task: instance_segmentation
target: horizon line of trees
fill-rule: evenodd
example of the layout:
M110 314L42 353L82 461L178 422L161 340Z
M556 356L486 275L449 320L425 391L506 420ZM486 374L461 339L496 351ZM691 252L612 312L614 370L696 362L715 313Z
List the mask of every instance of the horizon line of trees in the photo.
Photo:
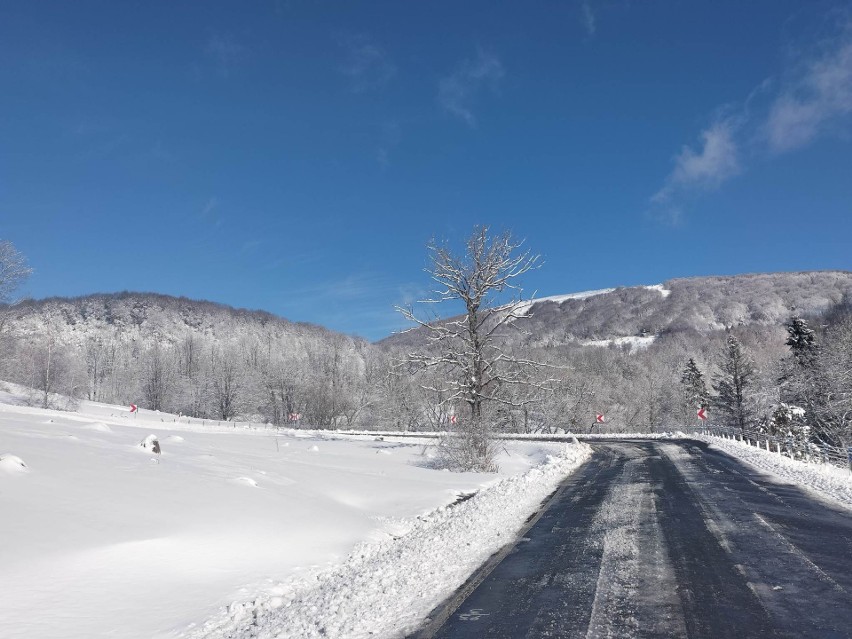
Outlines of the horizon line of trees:
M474 294L465 317L482 322L476 335L459 319L443 323L416 357L392 344L374 345L328 331L289 333L276 323L259 325L225 321L214 334L188 322L181 331L161 334L164 318L149 317L154 328L146 332L143 325L109 324L80 338L89 318L69 316L46 304L30 315L27 331L9 321L9 307L0 310L0 378L29 387L33 405L52 406L59 395L117 404L135 403L145 408L209 419L258 421L278 426L290 424L290 416L300 415L302 424L322 428L359 428L389 430L447 430L455 423L475 423L472 440L484 451L490 450L487 436L496 432L587 432L597 428L594 413L606 414L604 429L617 432L653 432L699 425L695 410L706 406L712 422L741 430L760 429L770 434L844 446L852 444L852 305L848 297L823 314L791 318L786 325L747 324L705 334L689 329L663 334L647 349L634 352L629 346L604 348L541 340L524 333L525 317L495 303ZM28 265L9 243L0 242L0 268L4 257L17 275L0 287L1 303L29 273ZM528 270L536 261L528 253L513 254L520 245L507 236L497 238L497 256L506 264ZM462 263L436 243L431 248L447 276L465 275ZM486 252L495 246L485 228L471 248ZM192 309L176 311L181 317Z

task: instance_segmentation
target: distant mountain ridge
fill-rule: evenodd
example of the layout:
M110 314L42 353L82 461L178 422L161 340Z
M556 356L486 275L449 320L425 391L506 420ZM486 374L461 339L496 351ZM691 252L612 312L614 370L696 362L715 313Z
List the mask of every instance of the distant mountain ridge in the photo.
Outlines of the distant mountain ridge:
M51 297L38 300L28 299L12 306L0 307L5 310L6 322L20 334L39 333L45 320L64 333L67 345L78 345L87 337L99 332L109 332L138 337L150 337L173 343L188 333L207 338L226 340L235 337L235 331L248 333L267 332L296 336L321 338L338 334L319 325L291 321L263 310L252 310L237 308L224 304L156 293L124 292L115 293L99 293L75 297Z
M537 298L524 303L521 309L529 314L523 325L531 345L573 342L596 342L690 331L706 332L747 324L780 324L794 313L806 316L819 313L852 296L852 271L815 271L676 278L652 285L610 288ZM40 334L46 320L59 329L68 345L79 346L88 337L103 332L173 343L189 333L215 340L232 340L236 335L272 333L297 339L322 340L342 335L316 324L292 321L265 311L241 309L214 302L160 294L126 292L100 293L70 298L54 297L37 300L25 300L13 306L0 306L4 311L6 326L20 336ZM412 330L379 340L380 345L399 345L420 341L421 330ZM347 341L364 342L358 338L346 337Z
M303 415L313 424L326 426L344 420L353 420L362 407L353 397L362 380L370 344L362 339L337 333L313 324L295 323L263 311L249 311L215 303L150 293L123 293L31 300L0 308L0 378L32 388L33 400L47 405L52 393L110 403L134 403L146 408L228 421L239 415L280 425L292 421L292 415Z
M219 304L157 294L130 292L28 301L0 308L0 378L31 388L32 401L46 405L53 393L112 403L136 403L145 408L220 420L244 418L280 425L299 421L321 427L346 426L433 429L441 425L435 397L419 380L399 375L398 363L407 350L420 350L427 342L424 328L394 335L375 344L310 324L295 323L263 311L250 311ZM784 323L794 314L803 316L818 329L833 316L852 316L852 271L820 271L669 279L663 283L552 296L524 303L529 317L503 329L506 349L561 370L560 391L528 418L573 429L583 428L588 416L604 409L618 428L644 428L648 432L679 416L676 392L685 361L692 358L709 379L714 375L725 329L730 329L754 358L766 390L776 383L778 364L786 353Z
M793 314L808 316L822 312L852 295L852 271L813 271L809 272L775 273L676 278L654 285L612 288L534 299L521 306L530 315L524 322L524 335L510 338L524 341L533 346L548 346L571 343L603 342L692 331L701 333L750 324L779 325ZM381 344L401 346L417 344L424 336L422 328L386 338Z

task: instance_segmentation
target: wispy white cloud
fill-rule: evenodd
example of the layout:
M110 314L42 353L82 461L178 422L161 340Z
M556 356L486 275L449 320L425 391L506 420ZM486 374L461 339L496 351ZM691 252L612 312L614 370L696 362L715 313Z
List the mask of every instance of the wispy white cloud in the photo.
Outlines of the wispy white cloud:
M821 133L830 130L842 117L852 113L852 28L847 27L841 39L819 57L805 61L784 87L771 105L765 128L765 132L770 149L773 153L781 153L801 147L811 142Z
M727 107L725 117L716 119L712 125L701 133L701 148L684 147L675 158L675 166L664 181L663 185L651 198L652 213L660 219L675 223L680 220L685 200L697 192L715 189L727 180L743 171L747 164L763 160L806 146L821 135L835 133L848 123L848 117L852 112L852 23L848 23L832 36L820 40L818 49L811 48L809 53L800 54L795 65L780 75L785 80L766 79L755 88L738 107Z
M485 90L496 91L505 74L502 64L495 54L478 47L476 57L472 59L466 59L448 76L440 80L438 91L438 101L440 106L449 113L464 120L469 126L476 126L476 118L473 112L473 107L480 93Z
M246 53L246 47L235 40L233 35L214 32L210 34L204 48L204 53L213 60L220 74L225 77L229 76L234 66L243 59Z
M217 229L223 225L225 221L225 217L221 210L221 204L219 200L216 196L211 196L206 201L198 213L198 218L208 226L208 228Z
M664 185L652 198L652 202L659 205L670 204L674 198L685 191L697 189L710 189L718 187L722 182L737 174L740 170L738 146L734 139L735 125L732 118L718 120L701 133L701 143L699 151L685 145L675 159L675 166L666 179Z
M597 27L596 22L596 17L592 9L590 0L583 0L581 3L581 12L583 25L589 37L595 36Z
M201 210L201 218L208 218L219 205L219 201L215 196L211 196L204 204Z
M349 80L352 90L358 93L383 87L396 75L396 67L391 61L385 50L364 34L346 36L340 39L340 43L344 50L345 60L340 70Z

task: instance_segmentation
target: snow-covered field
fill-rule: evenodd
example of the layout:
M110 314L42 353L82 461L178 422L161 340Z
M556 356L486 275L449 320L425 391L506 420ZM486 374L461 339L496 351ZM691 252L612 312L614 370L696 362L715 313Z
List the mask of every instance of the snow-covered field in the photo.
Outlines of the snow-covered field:
M586 346L604 347L615 346L628 346L630 350L639 350L647 348L655 342L656 336L652 335L650 336L629 336L600 340L591 340L581 341L580 343Z
M492 553L509 541L527 517L566 475L588 458L591 450L584 444L533 442L507 443L500 459L501 474L461 474L432 469L429 443L298 431L177 423L172 416L145 412L134 418L123 408L84 402L77 413L62 412L17 406L15 394L0 393L0 638L18 638L318 636L335 637L391 637L410 630ZM153 433L160 444L161 455L139 445ZM476 492L475 497L453 505L460 496Z
M759 448L740 441L713 436L696 436L728 454L738 458L761 470L766 471L790 482L811 490L822 496L852 508L852 471L827 464L810 464Z

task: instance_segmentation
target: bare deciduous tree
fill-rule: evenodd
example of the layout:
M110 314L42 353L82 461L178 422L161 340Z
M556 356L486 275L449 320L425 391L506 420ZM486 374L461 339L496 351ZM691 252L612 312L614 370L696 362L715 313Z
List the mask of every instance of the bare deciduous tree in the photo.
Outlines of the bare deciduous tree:
M172 370L167 360L167 356L164 350L156 340L145 355L143 374L142 389L147 408L158 411L165 410L169 394L172 390Z
M218 418L227 421L234 419L239 412L239 404L242 392L242 371L239 365L237 354L233 352L222 353L216 349L211 353L211 374L212 380L211 387Z
M104 382L112 372L116 348L115 341L109 338L105 339L100 336L93 336L86 339L83 348L87 378L87 396L90 401L103 401L102 388Z
M834 445L843 447L852 446L852 317L830 328L826 335L825 348L821 350L818 374L820 378L819 383L820 388L819 399L812 407L815 413L814 421L817 425L817 437Z
M16 249L12 243L6 240L0 240L0 305L9 302L13 291L31 274L32 270L27 266L25 257ZM8 357L7 351L9 347L6 328L7 320L7 309L0 307L0 364L5 364ZM6 375L5 366L0 366L0 374Z
M445 447L450 463L466 470L493 470L495 448L491 434L495 416L484 412L497 406L522 407L527 399L506 391L514 387L538 388L542 385L530 371L541 366L535 362L512 355L501 340L501 331L526 317L528 305L522 302L518 278L537 266L540 257L522 249L522 242L515 240L508 231L495 236L489 234L487 226L476 227L465 243L464 254L456 255L446 244L433 241L428 245L431 264L427 271L438 285L431 298L423 301L427 306L449 301L462 302L465 314L453 319L429 322L418 318L411 308L397 308L407 319L418 324L428 337L428 346L421 352L408 353L408 361L441 372L438 383L426 387L441 396L443 405L467 405L466 414L461 414L452 437L446 438ZM494 296L511 293L512 301L502 303Z
M8 302L13 291L32 273L32 269L28 267L24 256L16 249L12 243L7 240L0 240L0 302Z

